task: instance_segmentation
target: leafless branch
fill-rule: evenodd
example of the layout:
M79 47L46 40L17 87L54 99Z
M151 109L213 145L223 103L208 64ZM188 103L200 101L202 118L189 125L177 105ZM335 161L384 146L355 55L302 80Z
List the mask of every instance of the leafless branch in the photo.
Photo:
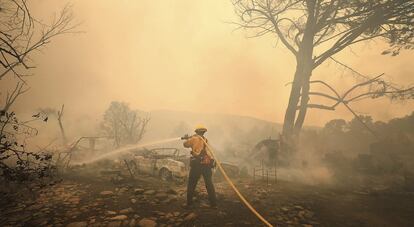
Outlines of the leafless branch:
M17 83L15 87L11 93L8 92L6 98L5 103L1 111L3 113L8 111L11 106L16 100L18 97L26 92L30 89L29 87L25 88L24 89L25 85L24 83Z
M39 50L45 45L49 43L54 37L69 33L74 33L77 25L73 21L73 16L71 8L69 5L65 6L57 18L48 25L42 24L32 17L26 3L26 0L6 0L4 6L8 7L0 12L0 65L4 68L0 72L0 80L9 73L11 72L22 81L24 81L23 77L27 75L20 72L19 66L23 66L23 70L27 70L33 68L30 63L30 56L34 51Z

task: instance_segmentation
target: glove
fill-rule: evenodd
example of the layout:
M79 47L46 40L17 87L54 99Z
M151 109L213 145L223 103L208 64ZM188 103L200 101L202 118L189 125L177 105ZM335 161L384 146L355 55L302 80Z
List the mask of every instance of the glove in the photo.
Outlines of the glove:
M187 140L191 137L187 134L186 134L180 138L182 139L180 140Z

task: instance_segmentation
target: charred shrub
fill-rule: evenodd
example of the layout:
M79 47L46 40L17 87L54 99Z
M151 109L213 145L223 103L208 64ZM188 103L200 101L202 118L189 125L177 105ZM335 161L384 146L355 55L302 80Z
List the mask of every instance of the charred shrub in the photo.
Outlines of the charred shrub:
M30 137L37 136L37 131L35 128L28 126L27 123L19 121L14 112L3 112L0 116L0 176L2 179L3 183L8 183L12 182L17 183L39 182L44 179L53 177L53 173L56 167L52 163L52 155L46 152L35 152L27 151L25 145L25 140ZM34 120L40 120L47 121L47 118L43 119L42 119L39 114L33 116Z

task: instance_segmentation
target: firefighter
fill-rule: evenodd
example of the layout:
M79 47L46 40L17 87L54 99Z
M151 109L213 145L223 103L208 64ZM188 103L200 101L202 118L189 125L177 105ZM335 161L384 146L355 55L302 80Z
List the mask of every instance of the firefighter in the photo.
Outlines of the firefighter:
M207 150L203 138L207 143L207 139L203 136L207 130L204 126L200 125L196 127L195 132L196 134L190 137L186 134L182 139L186 140L183 144L185 148L191 148L190 169L188 180L187 191L187 202L185 205L186 208L193 208L193 198L195 189L199 179L202 174L208 194L210 206L212 208L216 208L216 196L214 186L212 180L212 169L215 165L215 162L211 155Z

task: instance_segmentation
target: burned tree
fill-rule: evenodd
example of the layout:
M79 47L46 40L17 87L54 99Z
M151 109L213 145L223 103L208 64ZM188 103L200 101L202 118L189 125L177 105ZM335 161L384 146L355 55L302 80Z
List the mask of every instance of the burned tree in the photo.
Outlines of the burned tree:
M10 72L18 78L21 82L25 83L24 77L30 75L26 73L28 69L34 68L31 60L32 54L50 42L54 37L73 32L76 26L73 22L72 12L69 6L66 6L61 12L58 17L49 24L44 24L32 17L26 0L5 0L0 3L0 65L4 68L0 73L0 80Z
M338 105L343 104L366 129L378 138L378 136L376 132L372 130L350 106L351 103L370 98L375 99L382 97L387 97L393 100L400 99L404 100L409 99L414 99L414 87L402 88L396 86L382 79L383 73L381 75L355 85L350 88L345 92L341 95L331 86L327 83L321 80L309 81L309 84L319 84L327 88L330 93L319 92L310 90L308 93L309 97L316 96L325 98L329 100L334 101L334 103L330 105L321 104L317 103L308 103L306 108L315 108L334 111ZM297 108L301 108L299 105Z
M19 96L27 91L29 87L25 80L25 76L30 76L30 69L34 68L32 59L35 52L40 50L57 36L73 32L76 26L73 22L72 12L69 6L64 7L58 17L49 24L45 24L38 21L32 15L26 0L5 0L0 2L0 81L9 74L15 77L18 81L14 89L11 93L7 92L5 103L0 111L2 113L8 112L10 108Z
M339 52L352 45L379 38L383 39L389 43L391 47L383 53L397 55L403 49L413 49L413 41L414 2L403 0L369 0L365 1L359 0L354 1L342 0L233 0L235 10L240 19L239 25L243 28L256 31L253 37L272 34L294 55L296 62L296 69L293 79L289 101L284 120L283 131L285 138L290 139L298 135L303 125L308 107L310 83L313 70Z
M63 103L60 110L58 110L51 108L43 108L39 109L40 113L42 113L46 115L48 117L52 117L50 116L56 117L61 134L63 144L66 145L68 142L65 131L63 125L63 119L64 109L64 105Z
M65 145L67 143L67 139L64 129L62 121L63 113L64 109L64 105L62 105L61 110L57 112L59 127L62 135L62 138Z
M139 117L137 111L131 110L126 103L113 101L105 112L103 121L101 124L101 128L106 135L114 139L114 145L117 147L127 144L134 144L139 142L142 138L146 131L147 124L149 123L150 119L149 117Z
M23 94L29 90L29 88L24 88L25 83L18 82L15 87L11 93L7 92L6 99L5 99L3 107L0 109L0 113L1 115L7 112L19 96Z
M33 119L25 122L19 120L14 112L10 111L19 96L27 92L29 87L25 79L25 77L30 75L30 69L34 68L33 55L35 52L40 50L55 37L67 33L73 32L74 26L72 13L70 7L65 7L55 20L49 24L41 23L31 14L29 5L26 0L4 0L0 2L0 81L9 75L14 77L17 82L12 91L6 92L6 96L4 100L4 104L0 106L0 175L5 181L2 182L18 181L21 182L46 176L50 169L51 154L36 152L26 150L26 139L37 135L37 130L29 125L28 123L34 120L48 121L40 114L33 115Z

